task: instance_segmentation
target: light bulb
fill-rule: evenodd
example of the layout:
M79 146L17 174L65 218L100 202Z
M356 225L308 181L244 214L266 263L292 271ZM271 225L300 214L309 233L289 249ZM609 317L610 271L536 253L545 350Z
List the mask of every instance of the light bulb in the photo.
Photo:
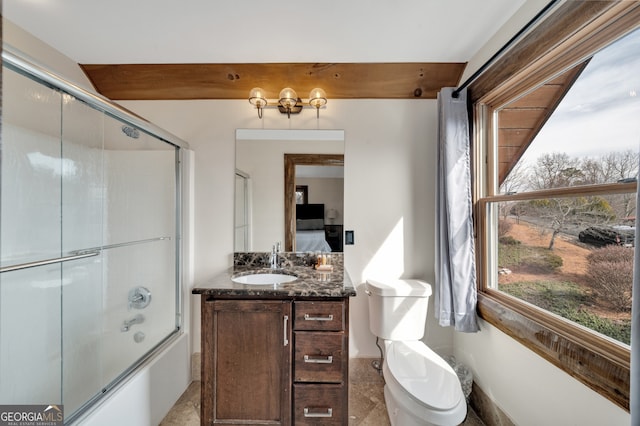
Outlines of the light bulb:
M251 90L249 96L249 102L253 105L260 107L265 106L267 103L265 92L262 88L256 87L252 89Z
M249 96L249 102L253 105L258 109L258 115L261 120L262 117L262 108L267 105L267 100L265 95L265 91L262 88L256 87L251 90Z
M280 91L279 97L279 102L283 107L288 108L292 108L296 104L298 96L295 91L291 88L285 88Z
M315 88L313 89L312 89L309 95L309 104L314 107L319 108L327 103L327 101L326 94L324 90L320 88Z

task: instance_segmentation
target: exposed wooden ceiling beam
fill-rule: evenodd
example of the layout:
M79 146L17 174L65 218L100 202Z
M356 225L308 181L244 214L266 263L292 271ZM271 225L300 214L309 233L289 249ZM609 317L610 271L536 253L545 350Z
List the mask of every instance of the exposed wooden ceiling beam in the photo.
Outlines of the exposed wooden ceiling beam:
M325 90L329 99L435 99L441 87L454 87L458 85L466 63L261 63L251 64L83 64L82 68L98 92L111 99L118 100L235 99L247 99L252 87L262 87L267 93L268 99L277 98L280 90L286 87L294 88L300 98L306 98L311 89L319 86Z

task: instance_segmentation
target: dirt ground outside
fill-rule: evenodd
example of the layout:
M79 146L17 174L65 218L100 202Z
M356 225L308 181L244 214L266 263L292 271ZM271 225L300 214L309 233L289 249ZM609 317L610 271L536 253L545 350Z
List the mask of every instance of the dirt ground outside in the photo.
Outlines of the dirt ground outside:
M499 285L506 285L513 283L527 281L569 281L580 285L590 292L590 289L586 283L587 264L587 256L593 249L578 241L576 237L561 235L556 236L553 252L562 258L564 264L553 272L528 271L526 267L512 269L511 274L499 275ZM508 234L524 245L548 248L551 237L551 231L521 221L517 223L512 219L507 219L513 224ZM593 305L587 306L588 310L602 317L613 319L623 319L630 318L630 313L621 313L613 309L605 302L601 300L594 300Z
M563 266L556 271L552 273L545 274L537 273L530 274L525 271L515 271L511 274L500 276L499 284L507 284L513 282L536 280L555 280L582 281L587 269L587 262L586 257L592 251L582 246L574 237L566 237L561 234L555 240L553 252L562 258L563 262ZM508 234L518 241L529 246L548 248L551 237L551 233L534 225L530 225L524 222L516 223L512 219L507 219L513 224Z

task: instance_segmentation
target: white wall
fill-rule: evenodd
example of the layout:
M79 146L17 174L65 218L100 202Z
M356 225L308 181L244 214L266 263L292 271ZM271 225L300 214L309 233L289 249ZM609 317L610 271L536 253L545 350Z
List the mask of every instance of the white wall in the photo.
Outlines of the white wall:
M234 139L236 128L276 128L345 129L344 227L355 231L355 246L345 246L345 262L347 270L359 291L357 297L351 299L351 356L378 356L374 335L369 332L367 299L361 287L367 277L414 277L433 281L433 245L436 115L435 100L330 100L326 109L322 110L319 124L315 118L315 111L307 110L289 120L276 110L266 110L262 122L247 101L126 101L123 105L189 142L195 153L195 282L201 282L231 266L233 246ZM450 330L430 326L428 334L436 346L452 347L452 339ZM199 315L194 315L193 326L199 328ZM199 302L199 296L193 296L194 306ZM195 348L200 345L194 332Z
M457 359L470 367L474 375L474 380L493 401L518 425L524 426L555 425L588 425L599 426L630 425L630 417L628 413L601 396L488 323L480 321L481 333L469 334L456 333L454 339L455 355Z
M44 42L36 38L11 22L3 18L2 27L3 42L35 59L39 63L44 64L55 71L69 81L87 90L91 90L92 86L89 80L79 66L64 55Z

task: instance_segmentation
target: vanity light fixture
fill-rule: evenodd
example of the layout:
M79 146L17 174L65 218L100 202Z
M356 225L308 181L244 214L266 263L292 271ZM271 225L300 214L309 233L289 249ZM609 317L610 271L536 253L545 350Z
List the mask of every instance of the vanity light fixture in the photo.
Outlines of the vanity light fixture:
M277 102L272 101L273 105L277 103L278 110L282 113L286 113L289 119L291 114L296 114L300 113L304 106L302 99L300 99L294 89L288 87L281 90ZM258 118L262 118L262 111L269 103L266 97L265 91L259 87L255 87L250 92L248 101L258 109ZM317 117L319 120L319 109L327 103L327 99L325 91L320 88L315 88L309 93L308 105L315 108L317 113Z

